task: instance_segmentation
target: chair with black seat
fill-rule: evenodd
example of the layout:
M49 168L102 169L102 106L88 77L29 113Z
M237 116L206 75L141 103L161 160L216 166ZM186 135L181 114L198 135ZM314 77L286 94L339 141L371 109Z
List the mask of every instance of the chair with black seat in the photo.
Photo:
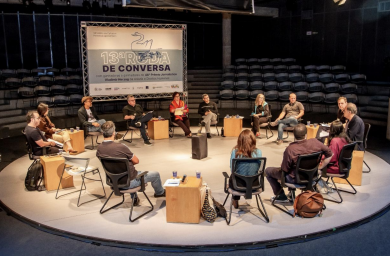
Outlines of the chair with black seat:
M266 65L262 66L262 72L265 73L269 73L274 71L274 66L272 65Z
M5 81L5 83L6 87L11 88L17 88L21 86L22 85L21 80L22 79L16 78L7 78Z
M41 76L40 78L39 76L38 83L40 85L47 86L51 86L53 83L53 78L49 76Z
M271 60L270 58L270 63L275 66L276 65L280 65L282 63L282 59L280 58L272 58Z
M239 65L245 65L246 63L246 59L244 58L237 58L235 61L236 64Z
M223 81L234 81L235 77L235 73L230 72L228 73L224 73L222 76Z
M314 65L306 65L308 66L304 66L304 69L305 73L312 73L317 72L317 67Z
M17 69L16 72L19 78L21 78L26 77L31 75L31 71L27 69Z
M251 73L249 76L249 80L252 82L257 81L261 81L262 79L262 74L260 73Z
M37 84L37 82L35 78L33 77L24 77L21 81L21 83L25 86L31 87L35 87Z
M148 173L146 171L139 174L134 178L141 181L141 185L135 188L127 189L130 185L131 180L130 177L131 171L130 167L129 160L125 158L121 158L99 157L101 162L104 170L106 174L106 182L111 188L113 190L100 210L100 215L124 203L124 195L127 193L131 194L133 193L142 192L148 201L150 205L151 209L145 212L134 219L132 219L132 215L135 201L133 197L129 216L129 221L132 222L140 218L153 210L154 207L145 192L146 184L144 180L144 175ZM114 193L117 196L122 196L122 202L119 203L109 208L105 209L104 208Z
M215 126L215 127L217 131L217 135L219 136L218 124L219 120L219 112L217 115L217 119L215 120L211 120L210 125L211 126ZM200 116L199 119L199 125L197 125L201 128L198 130L198 134L201 134L203 127L204 125L205 127L205 123L201 121L203 120L202 116Z
M288 67L288 69L290 73L294 73L301 72L302 68L300 65L292 65Z
M262 67L259 65L252 65L254 66L250 66L250 71L252 74L255 73L261 73Z
M29 87L19 87L18 90L18 95L21 97L28 98L30 97L34 97L35 96L34 89Z
M341 92L344 93L356 93L358 92L358 88L356 84L350 83L345 84L341 85Z
M233 90L234 88L234 82L232 81L224 81L222 82L221 83L221 84L219 88L221 90Z
M357 104L358 100L358 96L355 94L345 94L341 96L344 96L346 98L348 103L352 103Z
M327 73L323 73L325 74L320 74L318 79L319 79L320 82L325 83L331 83L334 79L334 78L333 74Z
M319 65L321 66L317 66L317 71L320 73L326 73L330 72L331 68L329 65Z
M238 65L236 68L236 73L247 73L248 71L248 66L246 65Z
M275 90L270 90L272 91L268 91L264 92L264 94L265 98L269 101L277 100L279 97L279 92Z
M296 82L298 83L294 83L293 88L296 91L307 91L309 87L309 84L306 82Z
M233 65L227 65L229 66L225 66L224 69L224 73L234 73L235 71L235 66Z
M345 83L349 82L350 78L351 77L347 74L336 74L334 77L334 81L338 83Z
M332 73L338 74L336 73L341 73L345 72L346 68L345 66L341 65L334 65L336 66L332 66L331 69Z
M260 124L259 125L260 128L265 128L266 134L266 138L268 139L274 136L273 131L271 129L271 125L270 125L272 117L271 109L271 105L269 104L268 103L269 113L267 117L267 122ZM253 118L251 115L251 126L253 126ZM268 130L271 134L271 136L268 136ZM255 96L254 99L256 98Z
M317 73L308 73L310 74L306 74L305 78L306 82L310 83L315 82L317 82L319 79L319 74Z
M224 180L224 190L227 196L223 204L224 206L230 194L232 195L231 199L230 212L230 216L225 218L228 225L229 225L231 220L233 200L233 196L242 196L246 199L252 199L253 194L255 196L258 210L265 219L268 224L269 218L266 211L260 195L264 190L264 171L266 164L266 158L261 157L259 158L236 158L232 159L231 177L225 172L223 172ZM252 170L255 175L251 176L242 175L237 173L237 170ZM229 179L231 179L232 188L229 184ZM262 210L260 207L259 200L262 206Z
M264 73L263 76L263 81L267 82L270 81L274 81L276 77L275 78L275 73L273 73L267 72L269 73Z
M249 89L252 90L259 90L263 89L263 82L261 81L252 81L254 82L250 82Z
M60 73L59 69L55 68L47 68L46 71L46 75L51 76L58 76Z
M355 141L358 142L362 142L364 147L364 152L366 151L367 145L367 140L368 136L371 126L369 123L364 123L365 128L364 131L363 141ZM362 172L367 173L371 172L371 169L365 161L363 159L363 162L367 167L369 169L368 171L364 171Z
M274 71L277 73L283 73L287 72L288 69L286 65L278 65L274 67Z
M275 200L282 192L284 188L288 188L291 192L292 198L292 204L295 200L295 193L296 189L300 189L303 191L313 191L316 184L316 179L318 172L318 167L320 163L322 156L322 152L317 152L311 154L301 155L298 157L295 170L294 171L295 179L295 183L290 183L286 182L285 176L288 174L282 170L281 181L281 188L275 196L271 203L275 207L293 217L294 217L294 214L287 210L286 206L283 208L275 204Z
M293 65L296 61L296 59L292 58L284 58L283 60L282 58L282 63L286 65Z
M289 78L289 74L287 73L279 73L275 75L275 79L279 82L283 82L288 81Z
M63 196L74 193L79 192L78 202L77 203L77 207L85 203L91 202L106 197L106 193L104 187L101 175L98 167L90 166L89 164L90 158L79 158L63 156L65 161L64 166L62 173L58 186L55 198L57 199ZM61 182L65 172L72 176L80 175L82 179L81 189L67 193L61 195L57 195L60 188ZM80 204L80 200L82 191L86 189L86 184L85 180L100 181L103 189L104 195L98 195L92 194L95 198L87 201ZM86 177L86 175L92 173L93 176L97 173L99 175L99 179L94 179L90 177Z
M356 194L357 192L353 185L348 181L348 179L351 167L353 152L355 148L356 144L356 142L355 142L348 144L343 146L343 147L340 153L338 161L339 167L339 174L335 174L327 173L326 170L322 172L321 177L326 178L327 178L326 184L327 183L328 183L330 178L337 193L340 199L341 200L336 200L328 198L329 197L324 197L324 200L330 201L338 203L342 203L343 199L341 196L340 191L352 194ZM335 177L345 179L351 187L352 188L354 192L338 189L333 179Z
M289 80L293 82L299 82L304 80L304 78L302 74L300 73L295 72L290 74L289 75Z
M93 132L89 131L88 127L81 124L81 126L84 131L84 139L87 139L89 136L91 139L91 145L89 146L85 146L86 149L94 150L95 148L93 137L96 136L96 146L100 144L98 141L99 136L103 134L100 132Z
M248 73L240 71L240 73L238 73L236 77L237 77L237 81L248 81L249 76Z
M251 58L247 59L247 64L250 66L257 65L258 63L258 59L256 58Z
M362 83L366 81L366 76L363 74L353 74L355 75L351 75L351 81L354 83L358 84Z
M33 161L28 170L30 170L30 169L35 163L40 161L40 155L35 155L32 149L33 148L28 139L24 130L22 130L22 134L24 135L26 141L26 145L29 158L29 159ZM46 155L47 153L47 149L50 147L37 147L37 149L42 149L42 155Z
M70 83L72 82L70 82L68 77L63 75L58 75L60 76L55 76L53 79L53 84L62 85L66 85Z
M122 138L122 140L127 142L132 143L133 137L134 130L135 131L140 129L136 127L129 125L131 124L131 120L127 120L126 123L127 128L126 132ZM130 139L125 139L125 138L128 133L129 131L131 136Z
M262 58L258 59L259 66L260 65L266 65L270 63L270 59L268 58Z

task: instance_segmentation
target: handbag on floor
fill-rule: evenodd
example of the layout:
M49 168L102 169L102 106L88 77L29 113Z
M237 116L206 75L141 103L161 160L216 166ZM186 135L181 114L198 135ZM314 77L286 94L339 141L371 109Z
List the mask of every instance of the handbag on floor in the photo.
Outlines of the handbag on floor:
M201 212L202 216L206 221L211 223L214 222L217 217L217 212L215 211L213 201L211 195L211 189L206 186L202 186L201 189Z
M45 189L40 188L41 183L43 179L43 168L41 163L39 162L41 161L36 161L28 170L25 180L25 186L28 191L41 191Z
M215 210L217 214L217 216L219 216L225 218L227 217L227 213L225 207L214 199L215 198L212 198L214 205Z
M315 217L319 214L321 214L324 206L324 201L323 196L319 193L311 191L305 191L303 192L297 196L294 202L294 218L296 214L297 214L302 217L309 218Z

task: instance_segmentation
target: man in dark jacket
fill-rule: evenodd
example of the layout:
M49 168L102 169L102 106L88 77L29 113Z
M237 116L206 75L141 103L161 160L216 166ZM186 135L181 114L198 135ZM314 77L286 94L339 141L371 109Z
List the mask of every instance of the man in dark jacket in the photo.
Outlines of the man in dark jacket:
M363 151L364 151L363 139L364 139L364 132L365 126L363 120L358 116L357 115L357 109L356 105L352 103L348 103L344 111L344 115L345 117L348 121L345 127L345 130L349 138L353 141L357 141L358 149L358 150Z
M210 101L208 94L203 94L202 96L203 102L199 104L198 112L202 117L203 118L202 123L204 123L206 128L207 138L211 138L210 131L210 126L212 121L216 121L217 119L218 109L216 103Z
M78 116L81 123L83 127L85 127L91 132L102 132L101 127L101 125L105 123L107 121L103 119L99 119L99 118L95 110L92 106L93 97L89 96L84 96L81 101L84 105L78 111Z

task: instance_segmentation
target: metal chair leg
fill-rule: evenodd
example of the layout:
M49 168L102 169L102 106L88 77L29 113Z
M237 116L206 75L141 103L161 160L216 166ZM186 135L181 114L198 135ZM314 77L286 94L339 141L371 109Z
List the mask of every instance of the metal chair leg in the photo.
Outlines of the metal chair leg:
M120 205L124 203L124 194L122 194L122 202L119 203L107 209L103 210L109 200L114 192L113 190L110 195L107 199L106 201L100 210L100 214L102 214Z
M266 130L266 138L268 139L274 136L273 131L271 129L269 123L268 125L265 130ZM268 129L271 133L271 136L268 136Z
M230 194L231 193L227 193L227 195L223 204L223 206L224 206Z
M256 195L256 200L257 206L259 211L266 220L267 223L269 223L269 218L264 206L264 205L261 199L260 195ZM261 206L262 204L263 212L260 208L258 200L260 200Z
M231 199L230 212L229 219L226 215L225 221L226 220L227 225L230 225L232 213L233 200L234 200L232 195Z
M363 171L363 173L370 173L371 171L371 169L365 161L363 159L363 162L369 170L367 171Z
M128 129L122 139L127 142L132 143L133 135L134 130L131 130L131 138L129 139L125 139L125 137L127 134L129 130L130 129Z
M105 190L103 185L101 177L100 172L101 171L97 170L98 173L100 178L99 180L93 179L84 176L88 173L92 172L94 175L93 171L88 172L83 175L81 175L82 179L82 185L80 191L77 205L78 207L83 204L94 201L100 199L105 198L106 196ZM80 199L82 190L85 190L86 190L85 178L86 179L94 181L101 181L103 189L104 195L96 195L92 194L95 198L88 201L84 202L80 204ZM84 189L83 189L83 185L84 185Z
M132 198L132 203L130 211L129 220L131 222L133 222L150 212L154 209L154 208L151 202L148 197L145 193L144 191L143 193L148 201L151 207L151 209L145 212L139 216L134 219L131 219L132 214L135 201L134 202L134 198Z
M275 201L276 199L283 190L283 188L281 188L277 194L278 195L275 195L274 199L273 199L271 204L275 207L291 216L294 218L294 215L285 209L282 208L275 204Z
M333 178L332 176L331 180L336 191L340 199L341 200L335 200L324 197L324 201L325 200L337 203L342 203L343 201L343 199L339 191L339 190L336 185L333 179ZM329 176L326 182L327 184L329 180L329 179Z

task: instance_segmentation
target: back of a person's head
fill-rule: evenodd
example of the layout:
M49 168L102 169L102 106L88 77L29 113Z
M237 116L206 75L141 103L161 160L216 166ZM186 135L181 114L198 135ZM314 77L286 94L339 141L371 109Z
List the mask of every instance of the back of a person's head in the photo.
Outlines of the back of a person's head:
M246 129L241 132L237 140L237 144L235 148L236 150L236 157L240 155L244 156L245 157L251 158L253 152L256 148L256 139L254 135L251 130Z
M297 124L294 128L294 136L296 140L300 140L305 139L306 133L307 135L307 130L306 125L299 123L301 124Z
M338 137L339 138L343 138L348 143L352 142L351 141L347 134L345 133L343 123L338 120L336 120L331 123L329 134L329 142L334 138Z
M114 134L115 130L115 125L112 121L108 121L104 123L101 127L103 133L103 137L105 138L109 138Z
M357 108L355 104L353 103L348 103L346 109L352 113L353 114L357 114Z

